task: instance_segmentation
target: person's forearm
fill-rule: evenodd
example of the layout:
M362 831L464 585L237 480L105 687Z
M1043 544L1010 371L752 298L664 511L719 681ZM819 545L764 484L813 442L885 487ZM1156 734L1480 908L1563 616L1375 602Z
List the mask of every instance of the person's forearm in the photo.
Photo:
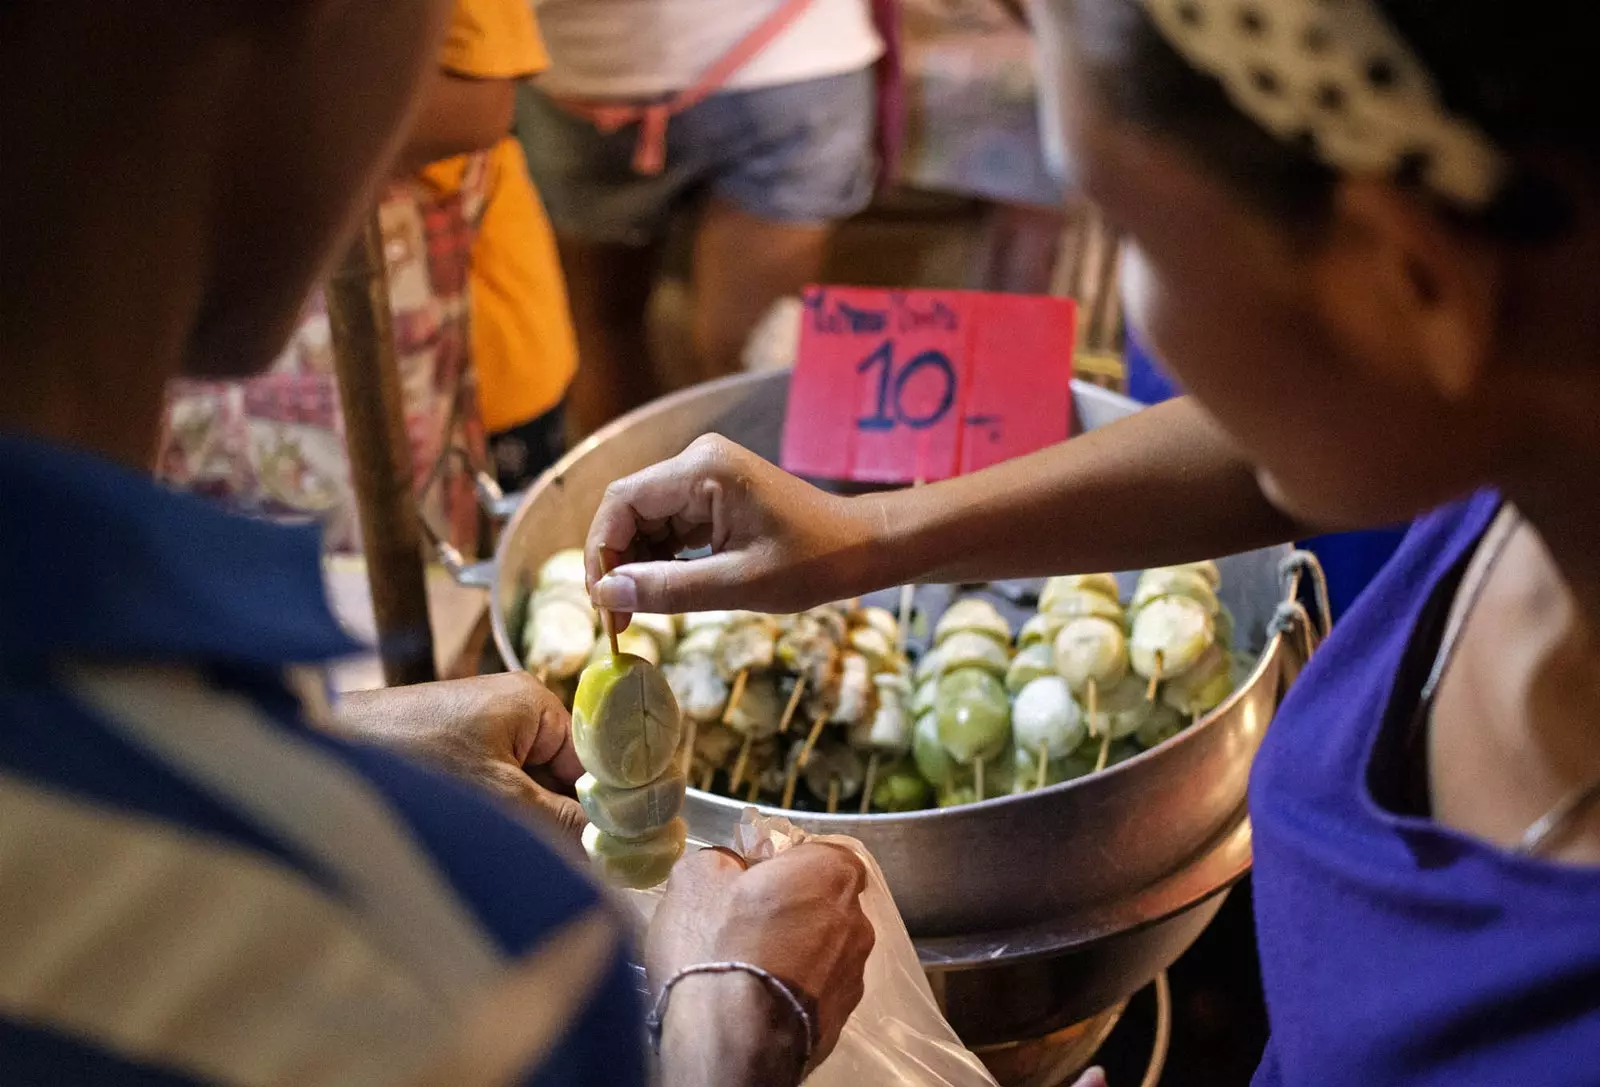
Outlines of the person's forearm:
M761 981L749 976L732 974L684 978L673 990L663 1028L660 1063L660 1087L795 1087L801 1080L799 1037L791 1013L780 1007Z
M459 155L492 148L510 134L514 112L516 81L507 79L473 79L441 71L433 76L395 163L395 175L403 177L417 172L430 163Z
M1187 397L1162 404L1044 451L972 475L929 486L854 499L883 538L872 548L875 586L920 581L958 582L1135 568L1201 559L1291 540L1309 531L1274 508L1262 494L1252 470L1220 429Z

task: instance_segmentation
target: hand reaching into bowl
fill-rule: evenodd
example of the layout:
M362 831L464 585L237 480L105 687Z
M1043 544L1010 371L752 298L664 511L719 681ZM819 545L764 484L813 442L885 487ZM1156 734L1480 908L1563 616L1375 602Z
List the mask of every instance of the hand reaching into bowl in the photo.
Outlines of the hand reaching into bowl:
M868 524L871 505L828 494L718 435L697 438L682 454L609 485L592 523L585 550L588 585L595 604L616 614L619 624L633 612L680 612L735 608L787 613L873 588L870 562L878 526ZM713 554L686 561L676 560L680 553L709 546Z

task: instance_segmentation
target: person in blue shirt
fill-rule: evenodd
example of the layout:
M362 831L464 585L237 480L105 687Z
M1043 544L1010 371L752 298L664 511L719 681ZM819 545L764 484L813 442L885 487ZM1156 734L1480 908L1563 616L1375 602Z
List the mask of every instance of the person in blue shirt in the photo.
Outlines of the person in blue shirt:
M1040 0L1036 31L1060 63L1065 144L1079 184L1131 238L1127 301L1133 321L1191 394L1032 456L917 490L849 498L828 495L715 437L611 487L591 527L587 553L597 602L621 610L752 607L783 611L914 579L962 581L1150 566L1419 517L1406 541L1337 627L1284 700L1253 767L1254 907L1271 1032L1256 1084L1589 1087L1600 1077L1600 358L1600 67L1593 62L1594 5L1560 0ZM709 541L713 556L671 562L677 543Z
M526 675L442 684L330 706L323 664L356 650L326 608L316 532L242 519L151 480L166 381L179 373L230 377L267 365L383 179L445 25L450 0L207 0L16 0L0 7L0 240L0 946L0 1085L77 1085L644 1085L648 1052L625 915L579 867L572 802L535 786L532 774L570 786L577 772L565 712ZM749 870L727 851L704 850L681 861L654 916L646 959L659 999L659 1080L674 1087L795 1085L827 1053L860 995L873 932L858 903L864 871L845 851L807 844ZM415 766L390 748L432 759L491 790Z

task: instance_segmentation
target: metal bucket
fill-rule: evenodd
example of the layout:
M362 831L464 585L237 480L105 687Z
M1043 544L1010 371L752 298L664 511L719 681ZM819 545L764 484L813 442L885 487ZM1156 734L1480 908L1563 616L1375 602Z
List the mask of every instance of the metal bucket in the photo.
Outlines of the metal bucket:
M1278 574L1287 547L1222 559L1224 601L1236 617L1241 643L1261 651L1252 676L1216 711L1174 739L1106 771L1041 790L948 809L889 815L789 813L790 820L810 831L851 834L865 843L881 865L926 965L937 974L956 1026L971 1043L1043 1034L1126 998L1177 957L1211 918L1228 886L1249 868L1249 830L1243 812L1248 769L1283 690L1302 664L1306 639L1276 631L1271 622L1278 605L1295 592ZM542 477L527 494L506 527L494 561L491 604L495 642L509 667L521 667L518 646L522 609L540 563L556 550L581 545L607 483L676 454L702 433L719 433L765 457L776 460L787 399L788 373L744 374L687 390L646 406L594 434ZM725 843L746 804L690 789L685 812L693 838ZM1075 382L1075 433L1130 415L1139 405L1094 386ZM997 980L1012 996L996 1001Z

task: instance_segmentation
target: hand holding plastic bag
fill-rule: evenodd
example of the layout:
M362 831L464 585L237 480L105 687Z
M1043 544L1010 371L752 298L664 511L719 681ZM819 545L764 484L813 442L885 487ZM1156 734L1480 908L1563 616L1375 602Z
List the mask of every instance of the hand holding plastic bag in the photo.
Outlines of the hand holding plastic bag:
M963 1046L940 1012L903 921L892 900L883 873L861 842L844 836L810 835L780 817L763 816L753 808L747 809L730 846L753 865L769 859L804 841L827 843L849 850L863 862L868 881L859 901L874 929L875 943L866 963L863 998L845 1024L834 1052L805 1080L812 1087L998 1087L979 1059ZM633 892L630 897L647 917L652 913L660 892Z

